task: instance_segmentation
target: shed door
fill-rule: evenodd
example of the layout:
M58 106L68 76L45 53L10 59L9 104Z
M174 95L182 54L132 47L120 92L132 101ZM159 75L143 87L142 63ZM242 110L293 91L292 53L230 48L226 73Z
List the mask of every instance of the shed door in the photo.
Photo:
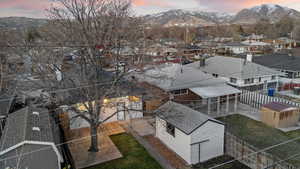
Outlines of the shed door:
M192 154L191 152L192 157L191 158L192 164L197 164L201 162L207 161L209 159L208 156L209 151L210 151L208 146L209 140L205 140L203 141L202 141L198 143L193 144L191 145L192 151L191 149Z
M200 161L200 144L193 144L191 147L191 156L192 154L191 158L192 164L198 164Z

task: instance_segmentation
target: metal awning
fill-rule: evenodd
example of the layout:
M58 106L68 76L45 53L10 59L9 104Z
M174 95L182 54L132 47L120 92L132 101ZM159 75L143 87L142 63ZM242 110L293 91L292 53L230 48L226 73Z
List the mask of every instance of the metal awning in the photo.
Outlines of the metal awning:
M203 98L211 98L216 97L229 95L241 93L241 91L233 87L226 84L222 84L220 85L210 86L202 87L190 88L191 91Z

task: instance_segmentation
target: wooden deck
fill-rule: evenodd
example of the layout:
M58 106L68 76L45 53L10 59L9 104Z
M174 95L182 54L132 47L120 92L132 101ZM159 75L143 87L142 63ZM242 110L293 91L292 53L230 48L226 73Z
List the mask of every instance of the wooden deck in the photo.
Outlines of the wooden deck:
M76 168L80 169L88 167L116 159L123 157L121 153L120 153L118 149L111 140L109 136L124 133L125 131L119 124L118 122L114 122L110 123L107 123L100 126L99 129L98 133L99 149L101 151L94 153L95 152L90 152L88 151L90 144L90 130L89 128L85 128L73 130L69 131L69 136L68 140L75 140L67 146L69 146L69 147L75 163Z

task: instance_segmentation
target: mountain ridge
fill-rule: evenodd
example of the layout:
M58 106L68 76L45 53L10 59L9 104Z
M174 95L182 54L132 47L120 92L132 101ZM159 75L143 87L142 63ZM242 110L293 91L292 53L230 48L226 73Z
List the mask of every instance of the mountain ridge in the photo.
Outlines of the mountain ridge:
M165 27L178 26L195 26L193 27L202 26L209 26L219 24L253 24L262 19L268 19L274 23L287 16L296 19L300 19L300 12L294 9L289 8L285 7L275 4L263 4L255 7L243 9L235 14L223 13L216 12L194 11L179 9L174 9L164 12L162 12L150 15L146 15L142 17L148 25L161 25Z

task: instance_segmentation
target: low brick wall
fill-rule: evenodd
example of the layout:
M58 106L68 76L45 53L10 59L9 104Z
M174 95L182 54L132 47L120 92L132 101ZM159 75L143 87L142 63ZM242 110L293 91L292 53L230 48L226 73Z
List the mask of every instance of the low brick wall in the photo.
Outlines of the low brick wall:
M286 162L281 162L277 164L276 163L282 160L266 152L255 153L260 150L258 149L244 141L233 135L227 132L226 134L225 153L230 156L234 157L234 158L239 160L242 163L253 169L268 169L266 168L275 169L296 169L298 168Z

